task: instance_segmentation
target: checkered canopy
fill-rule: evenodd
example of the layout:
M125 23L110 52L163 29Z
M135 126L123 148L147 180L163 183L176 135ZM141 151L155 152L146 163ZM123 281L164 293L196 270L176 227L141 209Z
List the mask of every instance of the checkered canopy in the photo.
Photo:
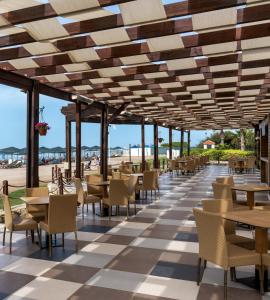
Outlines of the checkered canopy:
M29 77L56 88L88 97L98 102L108 103L112 107L118 108L125 103L125 110L134 115L150 119L158 123L190 129L210 129L251 127L263 119L270 109L269 79L270 43L270 1L250 0L178 0L48 0L0 0L0 68Z

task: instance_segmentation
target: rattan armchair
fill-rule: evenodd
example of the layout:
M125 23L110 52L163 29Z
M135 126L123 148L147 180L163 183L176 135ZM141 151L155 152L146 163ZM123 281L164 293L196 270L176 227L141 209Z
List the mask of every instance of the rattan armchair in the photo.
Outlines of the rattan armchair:
M103 180L102 175L88 175L86 176L87 190L88 194L94 195L94 196L102 198L103 196L103 189L101 186L97 186L97 184L101 183Z
M69 194L65 195L56 195L50 196L49 202L48 221L46 222L40 222L40 228L41 232L43 230L47 232L49 236L49 254L51 257L52 251L52 235L60 233L62 234L62 245L64 248L64 233L74 232L75 236L76 246L76 251L78 250L77 231L76 217L77 213L77 198L78 198L76 194Z
M261 255L255 252L232 244L227 241L222 220L221 217L216 214L205 212L199 209L193 209L194 214L197 227L199 243L198 273L197 280L197 284L200 284L203 274L201 274L201 264L202 260L211 262L219 266L224 269L224 299L227 300L227 280L228 270L240 266L257 265L261 265ZM263 284L262 268L260 268L260 288L263 289Z
M145 171L144 174L143 180L142 184L138 185L138 189L145 193L146 195L146 200L147 198L147 192L150 191L151 193L151 198L152 196L152 191L155 191L155 195L158 189L157 182L157 171Z
M24 218L20 217L18 217L14 218L12 212L8 196L7 195L3 195L3 202L5 218L5 223L3 237L3 246L5 246L5 241L6 233L7 229L10 233L9 252L11 255L12 251L12 236L14 231L26 231L30 230L32 235L32 242L34 242L34 230L36 230L38 235L39 241L40 243L40 234L38 228L38 224L36 221L29 217Z

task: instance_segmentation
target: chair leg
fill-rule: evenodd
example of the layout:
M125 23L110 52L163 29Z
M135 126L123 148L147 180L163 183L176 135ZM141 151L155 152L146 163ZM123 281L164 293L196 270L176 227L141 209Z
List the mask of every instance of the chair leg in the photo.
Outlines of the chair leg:
M87 208L87 214L88 212L88 202L86 206Z
M95 203L92 203L92 206L93 214L95 214ZM88 208L88 205L87 206Z
M77 232L76 231L74 232L75 238L75 247L77 253L78 251L78 243Z
M31 238L33 244L34 242L34 230L31 230Z
M49 238L48 236L49 240L49 257L53 256L52 255L52 235L49 234Z
M12 236L13 232L11 231L10 230L10 235L9 248L9 254L13 253L12 252Z
M199 285L201 280L201 259L199 256L198 260L197 273L197 285Z
M228 271L226 270L224 270L224 300L227 300L227 281Z
M126 209L127 217L127 221L129 218L129 208L128 204Z
M264 295L264 266L262 265L259 270L260 286L260 294L263 295Z
M102 204L100 200L99 204L100 210L100 216L102 216L103 215L102 210Z
M136 202L134 202L134 210L135 216L137 212L136 203Z
M111 220L112 208L112 206L109 206L109 220Z
M84 204L82 204L82 219L84 219Z
M230 269L230 273L231 281L236 281L236 269L237 268L233 267L231 268Z
M41 249L42 246L41 241L41 230L39 230L38 226L37 229L38 241Z
M62 233L62 246L64 249L64 233Z
M6 227L4 227L3 238L3 246L5 246L5 241L6 231Z

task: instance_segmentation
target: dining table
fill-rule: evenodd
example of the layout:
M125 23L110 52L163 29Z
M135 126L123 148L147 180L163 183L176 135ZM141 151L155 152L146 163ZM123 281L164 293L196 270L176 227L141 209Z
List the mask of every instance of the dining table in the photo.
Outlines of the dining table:
M29 205L33 205L37 206L41 205L46 206L45 215L45 222L49 221L48 220L48 212L49 200L49 196L44 196L40 197L21 197L20 199L24 202Z
M243 210L231 211L221 214L222 218L231 221L246 224L255 227L255 251L258 253L263 254L268 252L268 230L270 227L270 210L266 209L257 210L256 208L252 210ZM259 274L259 266L255 266L255 276L247 278L242 278L236 279L240 282L249 286L250 287L255 288L259 290L260 285ZM266 292L268 289L268 270L266 267L264 270L264 288Z
M247 204L250 209L253 209L255 205L255 195L254 197L255 192L261 192L270 191L270 187L264 185L248 184L238 184L231 187L231 189L235 191L243 191L247 193Z
M87 185L93 186L102 187L103 194L102 196L103 198L107 198L108 196L108 188L110 185L110 181L108 180L104 181L93 183ZM103 203L102 204L102 212L100 212L100 215L97 211L95 214L101 217L110 215L109 214L109 207Z

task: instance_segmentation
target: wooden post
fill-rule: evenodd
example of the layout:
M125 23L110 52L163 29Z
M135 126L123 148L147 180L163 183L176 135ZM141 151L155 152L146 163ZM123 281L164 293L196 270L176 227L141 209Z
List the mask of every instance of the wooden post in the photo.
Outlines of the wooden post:
M66 161L68 164L68 169L71 175L72 164L71 141L71 121L68 121L66 116Z
M103 180L105 181L107 180L108 168L108 122L108 110L106 106L105 109L102 110L101 117L101 141L100 139L101 144L100 149L101 147L101 157L100 162L101 160L101 166L100 170L102 175L103 175Z
M39 165L39 132L35 129L35 125L39 122L39 86L38 82L34 82L32 89L28 90L27 97L27 154L26 177L26 187L38 187L39 185L38 171Z
M180 152L180 157L183 157L184 153L184 130L182 127L181 132L181 137Z
M52 183L56 182L55 181L55 174L54 167L52 167Z
M61 171L58 176L58 181L59 195L63 195L64 193L63 177L62 172Z
M143 118L141 125L141 141L142 157L142 172L144 172L146 167L145 154L145 123Z
M260 168L260 132L259 125L254 125L254 137L255 143L255 147L254 151L255 149L256 161L256 165L259 170Z
M158 151L158 125L156 124L154 124L154 156L153 167L155 168L159 168L159 164Z
M169 127L169 159L172 160L172 127Z
M76 123L76 178L81 178L81 104L82 103L78 102L76 104L76 117L75 115Z
M191 132L192 131L188 130L188 146L187 153L188 151L188 156L190 156L191 142Z
M9 193L8 188L8 182L9 181L5 180L2 182L3 186L3 195L7 195L7 197Z

